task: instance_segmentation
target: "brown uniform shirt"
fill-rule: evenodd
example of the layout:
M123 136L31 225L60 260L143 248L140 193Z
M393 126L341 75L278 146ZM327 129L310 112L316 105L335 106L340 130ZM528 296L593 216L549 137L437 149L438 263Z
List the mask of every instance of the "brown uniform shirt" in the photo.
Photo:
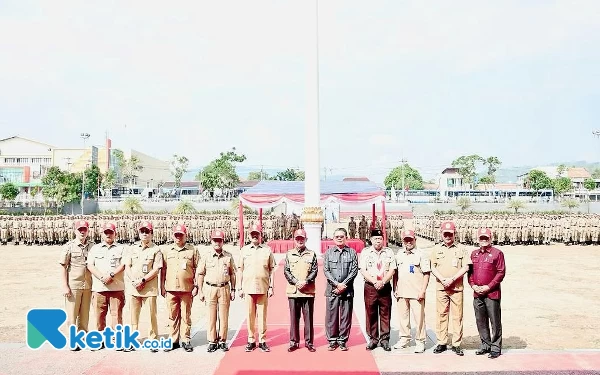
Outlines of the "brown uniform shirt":
M379 281L382 280L386 273L391 269L396 269L396 263L393 251L387 247L383 247L380 251L376 251L371 245L360 253L358 266L360 270L365 270L370 276L375 278Z
M87 264L95 266L98 270L104 274L112 272L121 265L124 255L124 248L119 245L113 244L110 246L103 242L93 246L88 255ZM106 285L96 278L92 285L92 291L97 292L120 291L124 291L124 272L121 272L115 276L112 282Z
M472 263L469 250L468 252L465 247L455 242L449 247L442 243L435 245L432 249L430 258L432 267L435 267L440 274L444 277L451 278L465 265L473 264ZM461 277L452 284L452 290L457 292L464 290L463 281L464 277ZM443 285L436 277L436 290L444 291L445 289Z
M235 263L232 254L224 250L219 255L216 251L212 250L206 252L199 263L197 274L205 276L204 281L211 284L216 285L230 282L231 275L236 271Z
M255 246L253 245L246 245L241 250L239 265L239 269L242 273L242 290L247 294L266 294L268 290L270 276L275 267L275 262L273 254L269 247L262 245Z
M87 259L90 247L90 241L83 245L79 240L75 239L75 240L70 241L62 247L61 255L59 261L60 264L67 267L69 287L73 290L90 290L92 285L92 277L91 273L87 268Z
M416 248L411 251L404 249L399 250L396 255L397 273L397 279L396 290L400 298L417 299L422 288L423 284L424 274L431 271L430 262L429 258L420 249Z
M163 257L163 269L166 273L165 282L165 290L175 292L191 292L194 286L195 275L200 259L200 255L198 251L192 244L186 243L182 249L173 243L172 244L163 246L161 250Z
M143 278L147 274L155 267L162 268L163 266L163 258L159 246L151 242L149 247L143 247L142 242L140 241L130 247L127 257L124 263L131 268L131 277L135 280ZM158 275L151 280L146 282L143 288L139 290L131 288L130 294L134 296L145 297L158 296Z

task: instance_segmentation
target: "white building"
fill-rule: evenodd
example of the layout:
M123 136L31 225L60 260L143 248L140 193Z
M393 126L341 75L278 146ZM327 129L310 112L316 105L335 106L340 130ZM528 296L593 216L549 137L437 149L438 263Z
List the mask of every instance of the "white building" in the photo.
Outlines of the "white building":
M459 173L459 169L450 167L444 169L441 173L438 178L438 189L441 197L448 196L447 191L456 191L469 190L469 183L463 183L463 177Z
M0 183L10 182L21 188L22 191L28 191L30 187L41 186L41 178L52 165L52 155L54 146L44 143L16 136L0 139Z

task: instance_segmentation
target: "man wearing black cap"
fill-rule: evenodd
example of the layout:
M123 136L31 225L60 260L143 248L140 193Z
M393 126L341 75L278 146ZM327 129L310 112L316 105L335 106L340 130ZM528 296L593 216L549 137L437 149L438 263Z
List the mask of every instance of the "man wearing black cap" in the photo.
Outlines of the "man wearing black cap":
M370 340L366 348L368 350L374 350L379 344L386 351L391 351L389 344L391 311L392 303L392 287L390 282L393 278L396 267L395 257L393 252L389 247L384 247L382 229L373 229L371 232L371 246L363 250L360 255L359 265L359 269L365 280L364 289L364 300L366 312L366 330Z

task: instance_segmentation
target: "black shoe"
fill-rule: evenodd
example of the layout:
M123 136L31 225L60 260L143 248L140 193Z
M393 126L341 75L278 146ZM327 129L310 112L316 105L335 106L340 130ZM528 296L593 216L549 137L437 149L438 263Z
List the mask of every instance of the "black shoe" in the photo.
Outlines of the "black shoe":
M373 350L377 347L377 343L371 341L366 347L366 350L370 350L369 351Z
M497 358L502 354L499 352L491 352L488 356L488 358L493 359Z
M248 352L249 352L253 351L256 347L256 343L247 343L246 348L245 346L245 351Z
M475 355L482 355L490 353L490 349L480 349L475 352Z
M288 348L287 351L289 352L293 352L298 349L299 349L299 345L294 343L291 343Z
M340 350L343 351L348 351L348 346L347 348L346 343L340 343L339 346Z
M216 351L218 348L218 347L217 343L209 343L208 347L207 348L207 352L211 353Z
M310 344L306 345L306 346L309 352L315 352L316 350L312 344Z
M434 348L433 352L434 354L438 354L443 352L447 350L447 345L438 345Z
M382 343L381 346L382 347L384 351L391 351L391 349L388 343L386 342L384 343Z
M230 351L229 350L229 349L226 342L222 342L219 344L219 348L224 352Z
M188 343L183 343L181 344L183 348L184 348L186 352L192 352L193 350L193 348L190 342L186 342Z
M154 348L150 349L150 352L155 353L159 352L158 351L158 349Z
M338 344L334 342L331 342L328 347L328 351L332 351L336 350L336 349L338 346Z
M124 349L124 352L131 352L136 351L135 347L131 346L131 347Z
M270 352L270 349L266 343L267 342L261 342L263 343L259 343L259 349L263 352Z
M453 345L452 350L453 352L459 356L464 356L464 352L463 351L460 347L461 346L454 347Z
M178 342L174 342L176 343L173 343L171 348L166 348L165 347L164 352L169 352L173 350L179 349L181 347L179 343Z

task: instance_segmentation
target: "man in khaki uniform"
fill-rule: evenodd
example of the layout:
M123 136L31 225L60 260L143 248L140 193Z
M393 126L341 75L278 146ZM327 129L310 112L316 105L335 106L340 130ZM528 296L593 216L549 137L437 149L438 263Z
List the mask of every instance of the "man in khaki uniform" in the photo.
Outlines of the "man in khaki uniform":
M348 227L349 235L351 239L355 239L356 238L357 224L354 220L354 217L350 217L350 222L348 223Z
M193 299L198 293L198 285L196 281L196 273L200 259L200 255L197 249L191 244L187 243L187 227L182 224L177 224L173 229L173 244L162 246L163 262L163 272L161 272L161 293L166 300L169 313L170 335L173 347L164 349L166 352L182 347L188 352L192 352L193 348L191 344L191 312Z
M92 296L96 317L96 326L98 331L103 331L106 326L106 317L109 310L111 317L111 327L114 331L117 324L123 325L122 312L125 304L124 283L124 266L122 259L124 255L124 251L123 247L115 243L115 236L116 228L113 223L107 223L104 227L104 232L103 241L99 244L93 246L88 255L87 266L93 277L92 290L93 294Z
M212 242L213 250L206 253L199 264L197 275L198 285L203 286L198 294L201 301L207 301L208 305L208 318L207 337L209 344L207 350L209 352L214 352L218 349L225 351L229 350L227 344L229 310L231 301L235 300L236 282L236 269L233 257L229 252L223 250L223 246L225 234L222 230L218 229L212 233ZM217 316L219 322L218 333L217 330Z
M464 247L455 243L455 224L449 221L441 224L443 242L434 246L431 253L431 272L437 278L436 289L436 300L437 322L436 327L437 345L433 352L437 354L447 350L449 311L452 316L452 350L459 356L465 355L460 347L463 334L463 284L464 274L468 271L471 260L470 255Z
M153 241L153 224L148 221L142 221L139 230L139 235L140 241L129 248L129 252L125 262L125 272L131 282L132 286L130 290L131 296L131 322L132 330L138 330L139 320L141 309L144 303L148 303L149 307L150 319L151 324L148 336L149 339L157 339L158 334L157 313L158 279L159 272L163 265L163 261L162 254L159 247ZM150 352L157 352L157 349L152 348Z
M369 341L366 347L367 350L374 350L379 345L386 351L391 351L389 344L392 301L392 286L390 282L393 278L396 267L395 257L392 249L383 246L383 234L381 229L376 228L371 230L371 246L363 250L360 254L358 265L359 270L365 280L364 287L364 299L366 314L366 332L369 337Z
M396 258L397 271L394 278L394 296L396 297L400 324L399 326L400 339L393 349L401 349L405 348L409 345L411 338L411 328L410 319L411 311L414 318L415 338L416 347L414 353L423 353L425 349L426 334L425 317L425 297L430 277L430 260L424 253L424 252L416 247L416 238L413 230L407 230L402 232L403 243L404 251L397 251Z
M89 315L91 300L91 293L92 279L91 274L87 268L86 263L90 246L88 239L88 233L89 225L87 221L79 220L74 223L76 231L76 239L67 243L62 249L60 260L62 271L63 294L65 298L65 308L67 315L67 326L73 325L77 325L77 331L88 331ZM75 351L81 350L78 346Z
M287 252L285 260L285 267L284 274L288 283L286 290L290 312L291 321L290 324L290 344L288 348L288 352L293 352L299 348L300 336L299 330L300 322L300 316L302 313L304 320L304 336L306 348L311 352L315 352L314 343L314 327L313 323L315 290L315 282L318 272L318 265L315 252L306 248L306 233L304 229L297 229L294 234L295 247Z
M239 293L241 298L246 298L247 304L247 315L248 339L245 351L250 352L256 348L255 335L255 329L256 319L258 316L258 335L259 343L258 347L264 352L269 352L270 349L266 343L267 317L268 298L273 297L273 279L272 275L275 267L275 262L274 257L269 247L260 244L260 229L258 225L253 224L250 229L251 243L242 248L239 263L239 277L241 288Z

